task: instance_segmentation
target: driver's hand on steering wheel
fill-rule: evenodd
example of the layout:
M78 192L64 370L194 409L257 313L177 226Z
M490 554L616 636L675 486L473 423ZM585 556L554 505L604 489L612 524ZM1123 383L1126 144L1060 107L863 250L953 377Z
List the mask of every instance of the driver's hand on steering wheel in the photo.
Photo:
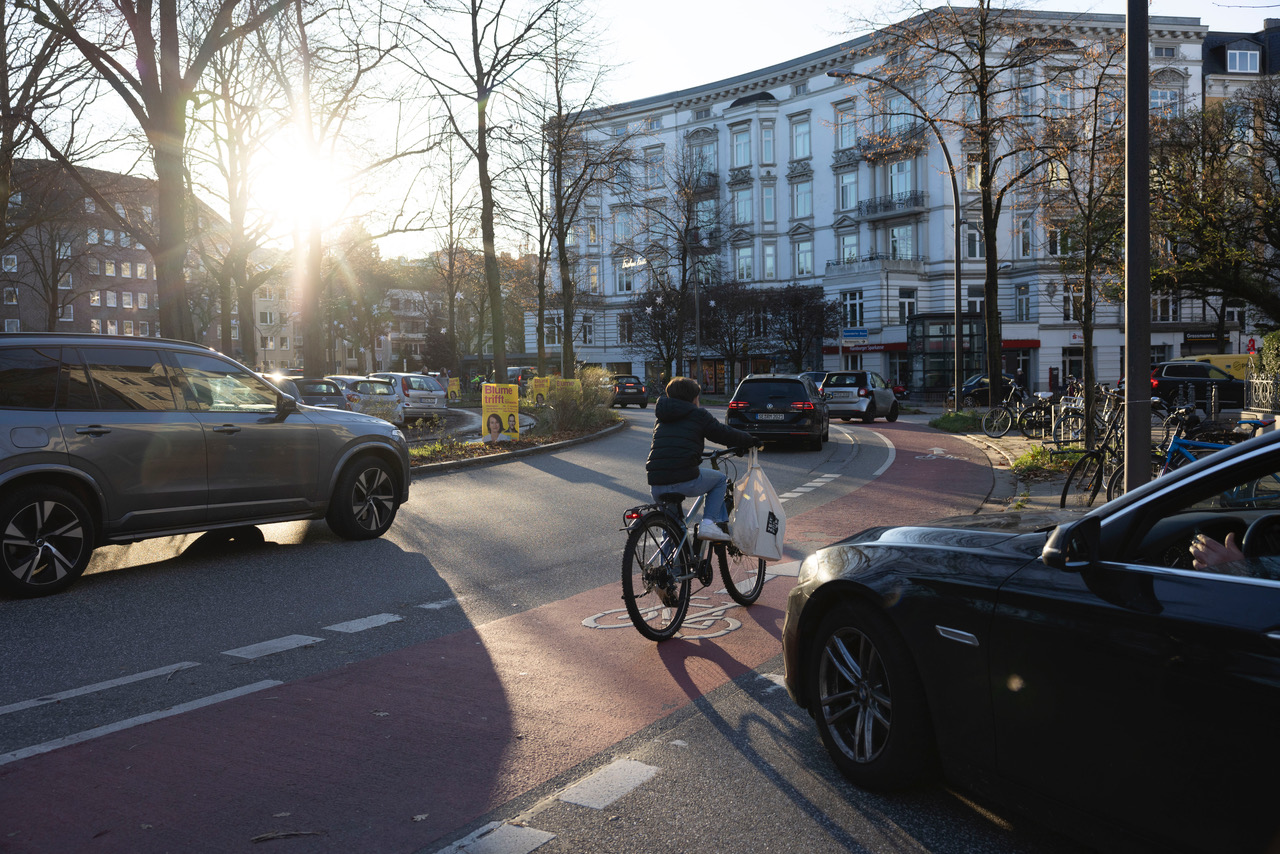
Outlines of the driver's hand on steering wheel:
M1194 568L1198 570L1204 570L1216 565L1242 560L1244 556L1238 545L1235 532L1227 534L1225 542L1221 543L1203 534L1198 534L1193 538L1190 548Z

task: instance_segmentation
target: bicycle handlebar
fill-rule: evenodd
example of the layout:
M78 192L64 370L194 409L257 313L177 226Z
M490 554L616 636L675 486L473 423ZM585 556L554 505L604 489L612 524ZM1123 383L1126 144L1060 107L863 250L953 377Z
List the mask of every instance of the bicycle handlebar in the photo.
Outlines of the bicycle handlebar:
M702 459L713 460L718 460L726 456L733 455L741 457L746 454L749 448L725 448L710 451L704 450L701 455Z

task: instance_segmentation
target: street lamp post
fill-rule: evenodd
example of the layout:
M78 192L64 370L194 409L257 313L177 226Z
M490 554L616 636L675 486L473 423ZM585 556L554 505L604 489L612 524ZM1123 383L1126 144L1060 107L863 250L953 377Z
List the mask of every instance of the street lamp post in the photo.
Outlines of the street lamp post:
M948 168L952 192L954 229L954 376L955 412L959 411L961 391L962 369L962 317L961 312L962 286L961 233L965 224L961 218L962 210L957 175L948 146L940 129L920 103L907 91L894 84L872 76L847 69L836 69L827 72L827 76L847 82L852 78L879 84L891 89L906 99L916 110L936 136ZM989 389L995 389L995 378L989 378Z

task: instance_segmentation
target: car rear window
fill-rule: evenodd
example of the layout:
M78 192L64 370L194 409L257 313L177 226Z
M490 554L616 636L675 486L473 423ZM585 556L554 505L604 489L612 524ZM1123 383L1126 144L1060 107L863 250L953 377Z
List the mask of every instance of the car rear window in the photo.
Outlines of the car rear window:
M392 385L382 381L364 381L357 384L357 391L364 394L369 394L382 396L385 395L393 396L395 393Z
M302 394L309 395L341 395L340 389L335 383L327 381L315 381L299 380L294 382Z
M734 397L738 400L743 400L754 403L769 400L785 399L789 401L803 400L808 399L809 395L803 384L797 380L771 380L763 381L744 382Z
M639 378L635 376L627 376L623 375L614 377L615 383L622 383L631 382L639 384L640 382Z
M0 349L0 408L39 409L51 409L54 405L59 369L59 348L16 347Z
M826 376L823 387L864 387L868 385L866 373L839 374L831 373Z

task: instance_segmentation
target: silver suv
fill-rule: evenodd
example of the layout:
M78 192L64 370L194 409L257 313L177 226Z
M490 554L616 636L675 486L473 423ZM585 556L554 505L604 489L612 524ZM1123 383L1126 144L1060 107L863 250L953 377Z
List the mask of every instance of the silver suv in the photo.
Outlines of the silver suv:
M94 335L0 333L0 588L19 595L45 595L65 588L83 573L96 546L197 531L323 517L335 534L348 539L374 539L387 531L410 490L409 455L403 434L387 421L355 413L302 406L243 366L207 348L176 341Z

